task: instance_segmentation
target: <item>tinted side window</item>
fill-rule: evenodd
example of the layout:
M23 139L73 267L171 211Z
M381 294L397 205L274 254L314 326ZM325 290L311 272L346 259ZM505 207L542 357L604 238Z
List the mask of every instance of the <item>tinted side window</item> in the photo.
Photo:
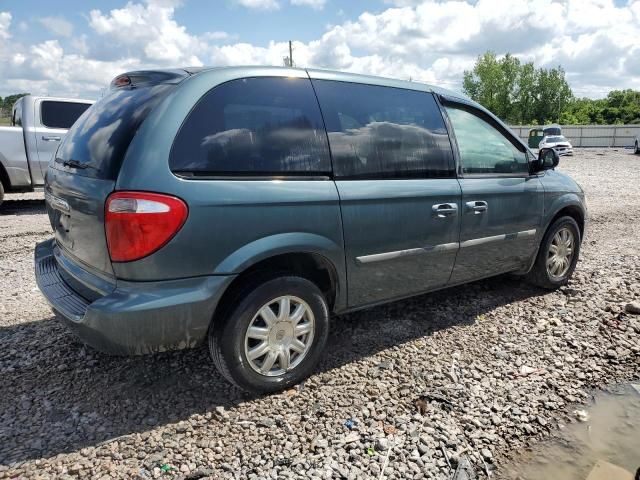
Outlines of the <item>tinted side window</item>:
M461 159L463 173L474 174L493 174L528 173L529 169L526 153L518 148L498 130L485 120L465 109L448 106L446 109L455 133Z
M455 176L451 145L441 113L432 94L418 91L334 81L313 80L326 124L336 177L359 179L372 178L422 178Z
M264 77L235 80L219 85L203 96L184 122L175 140L170 159L170 168L177 173L189 173L207 175L295 175L328 174L332 171L327 141L322 119L310 81L306 79L268 78Z
M82 114L89 108L90 104L70 102L50 101L43 101L41 104L41 119L42 123L45 127L52 128L69 129Z

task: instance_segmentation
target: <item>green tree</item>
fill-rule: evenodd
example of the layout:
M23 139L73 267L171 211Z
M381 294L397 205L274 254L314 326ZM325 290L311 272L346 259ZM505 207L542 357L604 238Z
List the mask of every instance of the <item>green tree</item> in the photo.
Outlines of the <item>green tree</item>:
M473 71L464 71L463 86L464 91L470 96L502 118L509 118L517 115L516 108L516 94L521 66L519 59L509 54L499 60L494 52L490 51L479 57Z
M0 116L10 116L12 108L15 102L20 98L24 96L29 95L29 93L20 93L16 94L10 95L4 98L0 97Z
M516 117L508 120L523 124L536 122L533 116L533 110L536 103L536 82L537 78L535 68L533 62L529 62L522 65L519 73L515 105Z
M463 90L473 99L477 101L490 110L494 111L498 111L498 91L502 82L502 73L495 53L489 51L478 58L473 70L471 72L465 71L463 81Z
M500 58L493 52L489 51L478 57L473 69L464 72L463 89L466 94L486 107L507 122L515 124L533 124L537 125L558 122L562 124L640 124L640 91L632 90L613 90L603 99L574 98L561 66L549 69L540 68L536 69L532 62L522 63L515 57L509 54Z
M537 71L537 75L535 113L535 118L542 123L559 122L563 111L568 108L573 98L572 92L565 78L565 71L560 67L547 70L542 68Z
M573 100L569 105L562 118L562 123L583 125L588 124L640 124L640 91L628 89L626 90L612 90L604 99L594 99L582 98Z
M478 57L473 69L464 72L463 89L468 96L477 101L507 122L524 124L529 123L543 124L558 120L571 103L573 96L565 77L565 71L560 67L549 69L535 69L533 63L522 63L510 53L499 59L494 52L489 51Z
M519 87L520 75L522 68L520 60L508 54L499 61L501 75L501 82L498 89L497 98L498 105L500 109L498 114L503 118L515 119L518 115L517 106L517 99Z

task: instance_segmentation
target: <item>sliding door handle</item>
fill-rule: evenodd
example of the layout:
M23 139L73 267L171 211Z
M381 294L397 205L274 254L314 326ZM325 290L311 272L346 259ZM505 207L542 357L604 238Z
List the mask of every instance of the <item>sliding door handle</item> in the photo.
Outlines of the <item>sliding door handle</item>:
M458 209L457 204L451 203L444 203L442 204L436 204L432 206L432 215L438 218L443 218L457 215Z
M466 202L465 206L466 204L467 211L472 212L477 215L477 214L481 214L488 210L488 205L486 201L469 201L471 202Z

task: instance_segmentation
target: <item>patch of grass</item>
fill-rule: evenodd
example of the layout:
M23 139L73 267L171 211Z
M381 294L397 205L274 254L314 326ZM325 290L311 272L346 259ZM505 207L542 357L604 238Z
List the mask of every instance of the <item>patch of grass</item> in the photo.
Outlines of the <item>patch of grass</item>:
M9 126L11 121L10 117L0 117L0 126Z

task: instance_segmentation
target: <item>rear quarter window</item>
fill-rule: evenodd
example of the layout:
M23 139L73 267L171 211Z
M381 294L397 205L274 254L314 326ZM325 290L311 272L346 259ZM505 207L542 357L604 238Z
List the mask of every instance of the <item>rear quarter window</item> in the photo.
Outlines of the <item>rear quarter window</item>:
M64 129L69 129L82 114L89 108L91 104L74 102L48 101L41 101L41 121L44 126L49 128Z
M326 175L332 171L326 135L318 105L310 81L306 79L261 77L240 79L219 85L203 96L185 120L175 140L170 157L170 168L175 174L203 176L306 175Z

